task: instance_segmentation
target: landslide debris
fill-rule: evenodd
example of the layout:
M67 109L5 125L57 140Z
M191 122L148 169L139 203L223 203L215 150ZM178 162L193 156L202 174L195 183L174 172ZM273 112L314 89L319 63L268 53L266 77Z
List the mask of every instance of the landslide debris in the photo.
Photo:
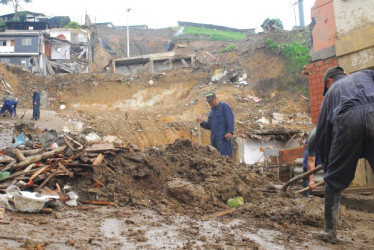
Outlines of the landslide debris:
M70 183L78 193L81 200L99 200L112 201L120 205L146 206L161 211L171 210L176 212L202 214L206 211L210 212L218 209L227 208L226 201L230 198L241 196L247 201L258 200L262 195L261 189L266 189L270 184L270 178L256 174L244 164L235 163L230 157L222 157L212 146L200 146L188 140L178 140L173 143L159 148L155 147L142 151L131 148L125 148L115 155L108 156L99 167L97 173L93 178L75 179L74 183ZM93 179L99 180L105 186L95 189Z

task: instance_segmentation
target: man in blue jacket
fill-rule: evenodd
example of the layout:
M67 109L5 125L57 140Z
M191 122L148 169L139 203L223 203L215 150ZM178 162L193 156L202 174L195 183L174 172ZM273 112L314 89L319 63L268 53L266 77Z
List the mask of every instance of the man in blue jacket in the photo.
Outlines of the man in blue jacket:
M223 156L228 156L233 157L232 148L232 138L234 131L234 116L232 111L229 105L223 102L219 102L214 92L209 92L206 96L206 100L211 107L208 117L208 121L204 121L198 117L196 120L202 128L207 129L211 131L211 145L215 147Z
M11 94L10 92L6 91L5 90L6 94L5 97L3 99L3 105L0 111L0 114L3 114L7 109L9 113L12 117L14 115L13 100L15 99Z
M33 120L37 120L40 119L40 95L39 91L37 91L36 87L33 87L32 89L33 95L32 99L33 105Z
M354 178L357 165L359 158L366 158L374 171L374 82L374 71L370 70L363 70L346 76L342 67L334 67L327 70L324 75L325 89L325 96L320 111L317 125L316 144L325 172L324 180L325 182L325 235L335 237L339 211L341 191L347 187Z

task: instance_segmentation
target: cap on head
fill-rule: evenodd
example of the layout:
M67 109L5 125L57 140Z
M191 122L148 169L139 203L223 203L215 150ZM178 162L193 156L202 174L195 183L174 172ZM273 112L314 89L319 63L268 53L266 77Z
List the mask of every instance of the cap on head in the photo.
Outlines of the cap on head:
M345 75L344 69L342 67L338 66L334 66L326 70L326 71L323 78L324 84L324 94L322 95L325 95L328 89L327 85L328 81L328 78L334 78L338 75Z
M208 102L213 101L216 96L214 92L209 92L204 96L206 97L206 101Z
M33 90L37 90L37 88L38 87L34 86L30 89Z

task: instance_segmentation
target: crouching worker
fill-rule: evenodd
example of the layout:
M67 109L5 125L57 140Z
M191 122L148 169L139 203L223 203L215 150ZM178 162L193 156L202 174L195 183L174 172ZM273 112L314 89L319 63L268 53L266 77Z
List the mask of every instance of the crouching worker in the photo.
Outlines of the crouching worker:
M15 99L11 94L10 92L6 91L6 95L3 98L3 105L0 111L0 114L6 115L3 113L7 110L12 117L14 114L13 102Z

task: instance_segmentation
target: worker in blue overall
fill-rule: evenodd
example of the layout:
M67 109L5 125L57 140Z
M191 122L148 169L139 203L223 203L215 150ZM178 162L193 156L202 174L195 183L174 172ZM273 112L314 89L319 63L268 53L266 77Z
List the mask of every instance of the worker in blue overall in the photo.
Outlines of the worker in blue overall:
M234 131L234 116L232 110L228 104L223 102L219 102L214 92L210 92L206 94L206 100L211 107L208 117L207 121L202 120L201 118L197 118L196 120L200 125L203 128L211 131L211 145L215 147L223 156L228 156L233 157L232 146L232 138Z
M33 106L33 120L37 120L40 119L40 94L36 87L33 87L32 90L33 94L32 98Z
M366 158L369 162L372 169L374 170L374 129L374 70L365 70L354 73L347 76L341 67L334 67L327 70L324 76L325 90L325 94L320 111L317 125L316 140L316 149L320 156L325 172L324 178L325 184L325 229L323 235L327 236L336 237L336 228L338 220L341 191L349 186L354 177L359 158Z
M12 96L10 92L6 91L6 95L3 98L3 105L0 111L0 114L2 114L7 110L12 117L14 114L13 102L15 98Z

